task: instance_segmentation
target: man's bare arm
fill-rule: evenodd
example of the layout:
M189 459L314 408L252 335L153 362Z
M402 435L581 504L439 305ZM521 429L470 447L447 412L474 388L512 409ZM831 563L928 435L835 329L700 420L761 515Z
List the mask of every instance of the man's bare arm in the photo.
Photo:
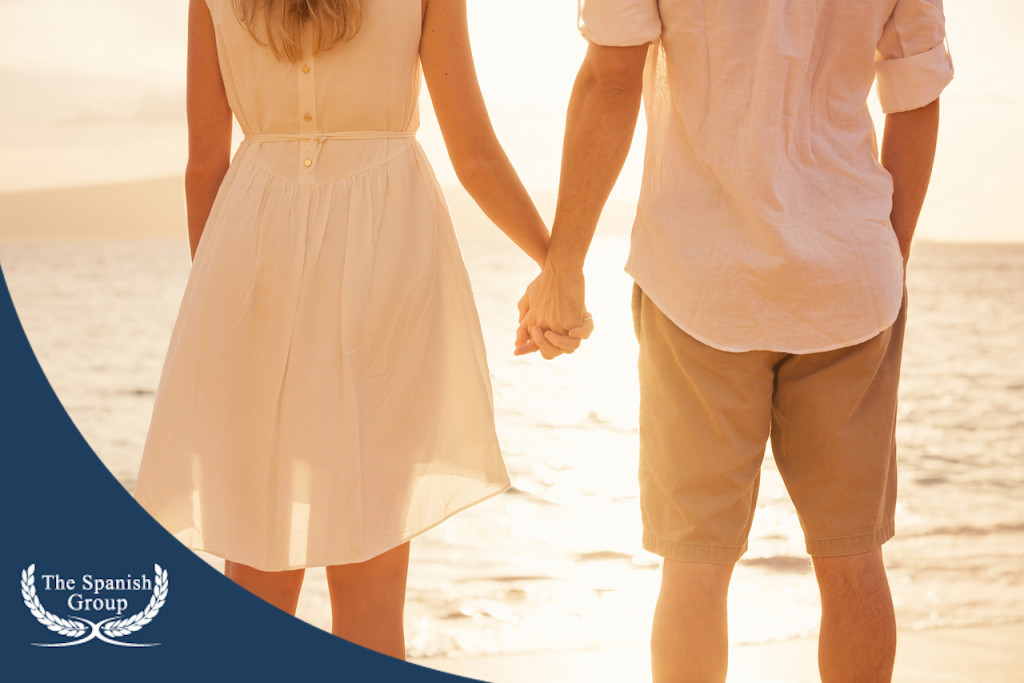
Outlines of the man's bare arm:
M545 358L552 358L560 353L573 350L579 341L565 336L570 329L581 327L585 315L583 265L600 215L628 154L640 107L647 46L609 47L591 44L576 79L568 109L557 207L547 256L542 273L530 286L521 304L523 318L517 339L517 354L540 350Z
M911 242L928 187L934 160L939 119L939 99L917 109L886 115L881 153L881 163L891 174L894 186L891 216L891 222L899 243L905 265L909 257Z

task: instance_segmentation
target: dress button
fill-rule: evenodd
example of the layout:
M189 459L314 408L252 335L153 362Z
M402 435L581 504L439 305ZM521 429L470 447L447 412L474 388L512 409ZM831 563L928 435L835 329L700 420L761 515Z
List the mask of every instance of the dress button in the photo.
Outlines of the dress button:
M303 64L301 68L301 71L304 73L308 73L309 71L309 67L307 64Z
M306 113L303 118L306 122L310 122L312 120L312 116L308 113Z
M310 167L312 164L312 163L311 159L307 158L304 160L304 164L306 167Z

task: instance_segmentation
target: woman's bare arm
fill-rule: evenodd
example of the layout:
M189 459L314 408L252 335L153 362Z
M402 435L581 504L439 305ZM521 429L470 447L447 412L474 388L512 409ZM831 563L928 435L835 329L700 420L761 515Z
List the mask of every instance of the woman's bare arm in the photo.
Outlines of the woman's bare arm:
M189 243L193 259L219 187L230 163L232 116L228 103L217 57L216 43L212 17L204 0L191 0L189 6L187 76L188 161L185 173L185 185Z
M479 86L470 49L465 0L426 0L420 54L424 76L453 167L461 183L489 218L538 264L543 266L548 242L548 232L540 215L495 136Z

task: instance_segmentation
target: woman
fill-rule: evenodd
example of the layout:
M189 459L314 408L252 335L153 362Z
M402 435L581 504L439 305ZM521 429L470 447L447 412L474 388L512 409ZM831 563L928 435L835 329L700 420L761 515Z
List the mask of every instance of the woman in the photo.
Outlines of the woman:
M135 494L137 500L183 544L224 557L227 577L293 615L306 566L327 566L335 635L401 659L405 657L402 618L410 539L458 511L505 490L510 485L494 433L491 394L479 323L446 206L423 152L414 139L421 67L454 168L464 186L493 221L538 264L543 263L549 233L495 137L478 87L468 43L465 0L192 0L189 11L187 208L193 265L159 386ZM247 135L229 164L232 114Z

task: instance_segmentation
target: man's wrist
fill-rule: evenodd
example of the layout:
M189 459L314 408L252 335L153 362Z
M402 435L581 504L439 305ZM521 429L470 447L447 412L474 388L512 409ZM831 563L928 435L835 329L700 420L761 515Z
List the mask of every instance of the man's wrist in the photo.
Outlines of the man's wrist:
M565 280L583 276L583 258L574 259L565 257L558 257L549 253L543 269L550 275L560 280Z
M574 248L564 244L561 240L553 237L549 245L545 260L544 269L551 273L561 276L582 273L587 251L585 248Z

